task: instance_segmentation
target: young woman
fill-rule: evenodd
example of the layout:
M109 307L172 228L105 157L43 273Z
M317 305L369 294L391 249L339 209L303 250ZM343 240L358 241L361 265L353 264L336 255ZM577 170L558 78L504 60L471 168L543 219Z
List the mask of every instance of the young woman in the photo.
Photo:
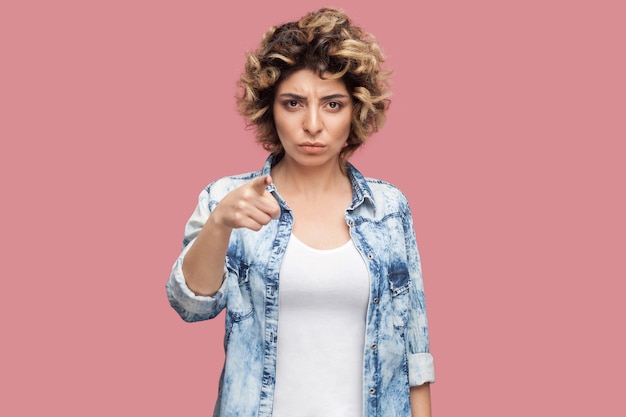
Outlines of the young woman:
M225 361L214 415L223 417L370 416L431 416L429 384L435 380L429 341L420 263L408 200L394 185L365 177L346 160L383 122L388 103L387 72L381 67L384 59L379 46L340 10L322 9L295 21L271 28L256 51L249 54L241 80L240 111L256 129L258 138L270 155L260 171L218 179L201 192L197 208L186 225L182 252L174 266L166 288L170 303L186 322L211 319L225 309Z

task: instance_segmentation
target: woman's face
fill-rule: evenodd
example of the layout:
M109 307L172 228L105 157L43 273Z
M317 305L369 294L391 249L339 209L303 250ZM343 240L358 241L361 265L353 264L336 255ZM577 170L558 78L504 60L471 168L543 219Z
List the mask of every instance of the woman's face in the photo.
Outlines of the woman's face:
M343 81L339 80L326 80L321 78L315 73L309 70L304 69L295 72L287 77L278 85L273 105L273 112L277 133L285 152L285 159L303 166L322 166L330 163L337 164L339 154L345 145L350 133L352 113L352 99Z

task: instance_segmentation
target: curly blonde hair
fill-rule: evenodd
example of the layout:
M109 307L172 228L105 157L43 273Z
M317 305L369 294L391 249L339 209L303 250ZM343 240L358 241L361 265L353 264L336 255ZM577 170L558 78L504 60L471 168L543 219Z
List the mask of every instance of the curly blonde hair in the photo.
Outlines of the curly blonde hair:
M298 70L308 69L327 79L342 79L353 99L353 110L350 136L339 157L344 161L358 149L371 135L383 126L391 95L388 82L391 71L381 68L385 58L374 37L353 24L343 10L324 8L304 15L300 20L271 27L263 37L258 49L248 53L244 71L239 80L240 94L237 98L239 113L247 118L249 126L255 128L257 141L268 151L282 157L284 151L277 134L272 109L276 88L282 80Z

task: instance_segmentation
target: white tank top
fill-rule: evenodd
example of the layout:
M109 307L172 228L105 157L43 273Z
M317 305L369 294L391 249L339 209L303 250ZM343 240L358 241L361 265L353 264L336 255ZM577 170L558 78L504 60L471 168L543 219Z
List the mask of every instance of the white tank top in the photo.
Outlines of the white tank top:
M320 250L309 247L292 235L289 241L280 271L279 310L276 381L274 400L273 417L361 417L363 398L363 357L366 317L370 291L369 274L365 263L351 240L337 249Z

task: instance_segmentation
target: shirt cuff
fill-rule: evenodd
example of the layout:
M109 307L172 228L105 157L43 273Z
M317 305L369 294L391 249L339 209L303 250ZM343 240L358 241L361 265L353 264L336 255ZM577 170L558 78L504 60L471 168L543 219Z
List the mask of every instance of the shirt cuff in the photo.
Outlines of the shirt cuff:
M185 321L194 321L212 318L218 314L221 309L221 302L225 292L226 280L224 279L216 294L212 296L208 296L196 295L187 285L182 271L183 253L176 261L173 267L167 286L167 292L170 303ZM225 268L224 274L227 273Z
M409 354L408 358L409 376L409 386L417 386L426 383L430 383L435 381L434 364L434 359L430 353L418 353L414 354Z

